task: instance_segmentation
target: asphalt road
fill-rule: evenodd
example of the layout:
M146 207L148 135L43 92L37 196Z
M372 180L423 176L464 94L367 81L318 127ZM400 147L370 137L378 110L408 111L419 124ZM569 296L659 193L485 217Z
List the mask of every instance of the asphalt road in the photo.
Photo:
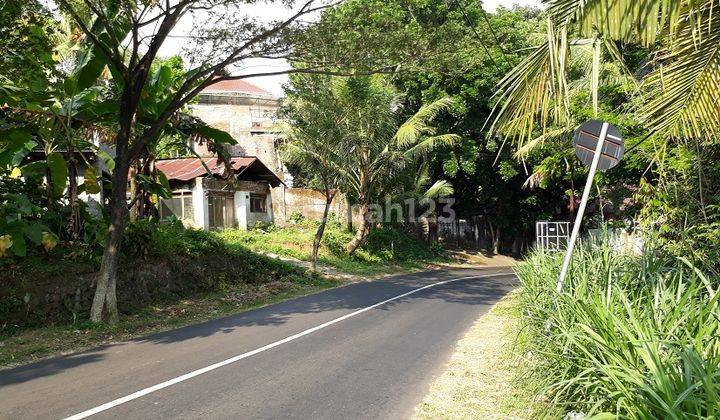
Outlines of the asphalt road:
M161 418L294 418L309 419L408 418L425 394L431 381L442 371L458 340L477 318L514 287L515 279L508 268L481 270L446 270L396 276L373 282L358 283L217 320L120 343L111 344L81 353L56 358L0 372L0 418L63 418L79 414L102 418L156 419Z

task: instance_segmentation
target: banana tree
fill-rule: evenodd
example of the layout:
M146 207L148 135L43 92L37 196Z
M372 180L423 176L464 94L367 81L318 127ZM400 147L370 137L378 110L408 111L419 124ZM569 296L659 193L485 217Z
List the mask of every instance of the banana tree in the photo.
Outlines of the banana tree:
M113 165L108 154L101 151L98 144L91 140L101 137L103 130L98 124L103 111L98 108L98 99L103 93L103 87L96 85L96 71L88 66L92 64L85 54L72 72L66 76L62 83L45 82L23 87L17 87L6 81L0 91L0 100L6 104L4 111L5 122L13 125L12 131L4 134L5 139L24 145L13 157L13 163L25 177L39 177L45 179L47 208L52 211L59 200L66 196L71 209L67 229L70 240L78 240L82 228L78 197L81 187L90 193L99 190L98 175L81 151L88 149L94 151L105 160L107 168ZM79 160L86 160L85 186L78 185L78 170ZM24 163L26 157L37 148L43 149L42 159Z
M207 142L209 149L216 153L220 161L227 166L231 163L227 147L237 143L228 132L210 126L197 117L192 116L189 109L183 107L171 116L153 138L149 140L133 164L130 179L130 220L151 216L157 210L151 198L155 194L169 199L170 195L168 182L163 173L155 169L155 160L168 148L180 149L186 154L197 154L190 144ZM172 92L176 91L186 80L186 72L180 57L171 57L154 64L140 102L136 118L139 127L148 127L158 119L172 99ZM233 173L228 167L227 174Z

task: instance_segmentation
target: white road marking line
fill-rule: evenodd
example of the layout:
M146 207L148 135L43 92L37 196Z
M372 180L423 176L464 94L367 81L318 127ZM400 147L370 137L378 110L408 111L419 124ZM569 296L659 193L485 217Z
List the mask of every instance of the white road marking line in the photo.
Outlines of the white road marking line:
M64 420L72 420L83 419L117 406L200 375L268 350L317 331L385 304L433 287L457 281L475 278L487 278L514 275L510 272L475 276L470 276L451 279L435 283L421 287L361 309L285 338L248 352L233 357L155 385L82 412L65 418Z

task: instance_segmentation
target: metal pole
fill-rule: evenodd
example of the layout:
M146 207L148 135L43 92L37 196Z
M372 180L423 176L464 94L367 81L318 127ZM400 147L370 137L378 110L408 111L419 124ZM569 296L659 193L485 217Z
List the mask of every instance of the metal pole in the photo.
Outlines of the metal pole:
M560 293L562 291L563 285L569 266L573 251L579 232L582 220L592 186L594 176L595 176L603 147L609 127L609 123L603 123L601 131L595 151L579 208L577 213L575 222L569 243L566 252L557 285L557 292Z

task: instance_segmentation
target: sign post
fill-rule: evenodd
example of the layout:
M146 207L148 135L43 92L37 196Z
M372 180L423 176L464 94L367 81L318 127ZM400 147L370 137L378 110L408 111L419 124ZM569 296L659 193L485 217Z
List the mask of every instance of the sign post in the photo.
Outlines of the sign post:
M574 136L574 145L575 153L582 162L590 168L578 211L571 235L564 258L557 286L558 293L562 291L565 278L568 270L575 244L579 235L580 228L591 190L594 177L598 170L605 171L617 165L623 157L624 149L624 144L619 132L615 127L606 122L591 119L579 127Z

